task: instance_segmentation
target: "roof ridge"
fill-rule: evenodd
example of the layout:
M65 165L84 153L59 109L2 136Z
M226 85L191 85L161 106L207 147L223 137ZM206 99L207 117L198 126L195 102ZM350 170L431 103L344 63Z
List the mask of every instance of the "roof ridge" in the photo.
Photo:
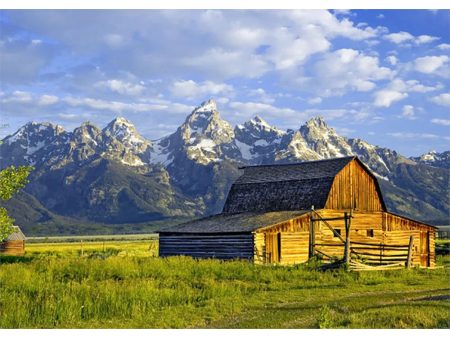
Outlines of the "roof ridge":
M269 164L242 166L237 169L253 168L264 167L276 167L291 166L307 164L312 163L332 161L343 160L343 159L358 158L358 156L354 155L350 156L348 156L331 158L318 160L300 162L292 163Z
M266 183L285 182L292 182L290 181L297 182L308 181L312 180L327 179L333 178L336 176L330 175L328 176L320 176L311 178L291 179L283 179L266 181L260 182L262 181L252 182L245 182L241 183L238 181L239 179L234 182L233 185L238 184L257 184Z

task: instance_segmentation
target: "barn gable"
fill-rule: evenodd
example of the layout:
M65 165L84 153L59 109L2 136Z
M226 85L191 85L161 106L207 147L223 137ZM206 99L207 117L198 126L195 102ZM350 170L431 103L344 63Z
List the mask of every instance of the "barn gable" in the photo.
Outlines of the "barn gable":
M232 185L223 209L224 213L231 213L272 211L301 210L310 209L312 205L317 209L327 208L342 209L350 209L352 204L362 210L385 210L384 204L376 177L355 156L292 164L276 165L270 165L243 167L244 171L243 175ZM353 173L357 173L356 177L350 178ZM356 199L357 195L361 195L360 199ZM376 197L369 197L370 193Z
M333 179L333 183L329 192L327 200L324 208L340 210L349 209L365 211L386 211L386 209L381 191L377 179L369 169L356 157L337 173Z

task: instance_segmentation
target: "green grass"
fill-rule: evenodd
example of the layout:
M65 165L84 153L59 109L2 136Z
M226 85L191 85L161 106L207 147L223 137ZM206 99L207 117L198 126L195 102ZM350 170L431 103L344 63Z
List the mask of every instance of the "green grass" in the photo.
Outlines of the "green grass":
M315 270L313 266L303 265L289 267L269 266L257 266L245 261L196 260L185 257L173 257L166 259L150 256L146 241L106 243L119 246L103 249L103 243L89 243L98 247L86 248L83 256L73 246L80 243L62 243L47 247L42 244L27 245L27 255L23 257L0 257L0 328L450 328L450 303L449 270L445 268L432 270L422 269L363 272L330 271L322 272ZM439 265L449 266L450 256L439 256Z

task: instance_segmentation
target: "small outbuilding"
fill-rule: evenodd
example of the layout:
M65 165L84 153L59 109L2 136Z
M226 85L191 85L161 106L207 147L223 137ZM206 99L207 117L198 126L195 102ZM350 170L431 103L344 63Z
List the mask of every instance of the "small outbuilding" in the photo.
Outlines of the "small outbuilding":
M345 262L357 269L375 265L388 267L411 266L431 267L435 265L435 227L389 212L386 206L376 177L356 156L291 164L251 166L241 168L244 172L231 187L222 213L174 226L159 232L159 256L184 255L201 258L244 259L263 264L290 264L303 263L316 256L328 262Z
M21 230L18 226L14 226L14 232L7 237L4 241L0 242L0 254L9 255L25 255L25 240L26 240L25 236Z

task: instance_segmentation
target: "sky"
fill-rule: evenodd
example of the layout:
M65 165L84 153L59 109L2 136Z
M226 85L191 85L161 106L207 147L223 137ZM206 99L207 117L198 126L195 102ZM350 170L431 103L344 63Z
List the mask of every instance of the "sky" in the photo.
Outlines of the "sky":
M321 116L342 136L362 138L372 144L393 149L406 156L416 156L432 150L443 151L450 149L450 10L386 10L76 10L0 10L0 138L12 133L28 121L51 122L71 130L88 120L102 128L115 117L122 116L134 123L141 134L150 139L157 139L173 132L196 106L210 98L216 99L220 115L233 125L242 123L257 115L281 129L297 129L311 117Z

